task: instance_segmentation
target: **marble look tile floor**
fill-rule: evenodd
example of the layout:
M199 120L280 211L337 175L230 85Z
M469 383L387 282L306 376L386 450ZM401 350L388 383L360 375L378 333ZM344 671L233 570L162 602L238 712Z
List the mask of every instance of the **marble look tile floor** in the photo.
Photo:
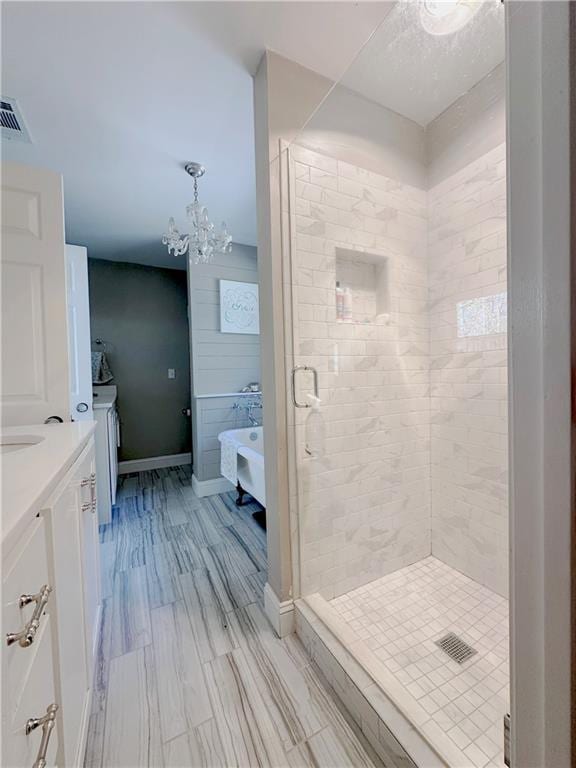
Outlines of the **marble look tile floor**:
M86 768L179 768L241 768L285 766L292 768L367 768L384 765L338 707L295 635L279 641L263 613L262 597L266 576L266 538L251 516L257 505L236 508L233 493L198 500L191 490L189 470L181 467L122 476L112 522L101 529L103 609L85 763Z
M466 756L473 768L503 766L503 715L509 711L508 601L433 557L429 557L337 598L329 604L428 714L431 720ZM453 631L477 650L477 654L461 665L449 658L434 642Z

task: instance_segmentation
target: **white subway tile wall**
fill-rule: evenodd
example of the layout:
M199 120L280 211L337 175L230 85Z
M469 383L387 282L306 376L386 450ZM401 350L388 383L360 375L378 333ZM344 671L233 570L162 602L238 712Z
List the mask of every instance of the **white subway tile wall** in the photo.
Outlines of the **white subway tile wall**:
M430 554L430 449L429 318L427 307L427 195L424 191L295 145L290 149L293 187L292 248L292 285L295 364L314 366L319 372L321 410L296 410L297 454L305 459L299 460L301 594L320 592L328 600ZM337 321L336 281L350 290L352 322ZM299 399L305 399L309 381L300 373ZM377 292L386 293L386 314L374 314L382 302ZM350 257L350 251L368 254L364 262ZM389 285L382 285L376 274L383 273ZM372 274L372 297L368 285Z
M503 144L428 190L419 189L293 144L290 149L292 297L294 364L314 366L319 373L321 408L295 410L298 473L301 594L320 593L329 600L431 554L501 595L507 594L507 434L506 335L503 330L502 306L493 300L506 291L505 151ZM484 314L481 332L475 337L469 309L465 334L459 336L459 306L476 299ZM337 317L336 281L349 292L350 307ZM304 401L310 392L311 380L299 373L298 398ZM493 304L500 313L497 318L484 316Z
M506 146L502 144L429 190L428 197L429 230L428 234L430 320L432 548L434 556L501 595L508 595L507 367L506 302L507 278L506 255Z

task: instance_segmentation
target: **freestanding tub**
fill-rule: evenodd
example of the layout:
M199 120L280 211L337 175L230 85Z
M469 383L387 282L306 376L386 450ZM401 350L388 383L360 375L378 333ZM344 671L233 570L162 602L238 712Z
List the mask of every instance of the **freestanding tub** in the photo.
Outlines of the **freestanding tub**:
M219 434L218 438L221 443L225 440L235 443L237 450L237 488L239 492L239 502L241 505L243 492L247 492L264 507L266 506L265 491L264 457L263 440L263 426L258 426L225 431Z

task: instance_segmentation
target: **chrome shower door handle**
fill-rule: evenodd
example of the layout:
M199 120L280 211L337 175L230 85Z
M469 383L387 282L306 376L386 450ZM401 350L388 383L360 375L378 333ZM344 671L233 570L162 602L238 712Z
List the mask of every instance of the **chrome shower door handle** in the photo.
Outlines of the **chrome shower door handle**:
M293 405L298 408L309 408L312 406L308 403L299 403L296 396L296 375L298 371L310 371L313 375L314 396L319 399L319 392L318 373L314 367L304 365L302 366L295 366L292 370L292 387L291 389Z

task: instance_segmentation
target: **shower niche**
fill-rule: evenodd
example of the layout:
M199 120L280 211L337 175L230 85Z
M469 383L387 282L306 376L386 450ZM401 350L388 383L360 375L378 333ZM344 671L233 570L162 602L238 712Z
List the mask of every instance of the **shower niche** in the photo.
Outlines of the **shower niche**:
M337 247L335 251L335 287L336 321L342 323L354 323L363 324L388 322L390 314L390 279L389 258L378 254Z

